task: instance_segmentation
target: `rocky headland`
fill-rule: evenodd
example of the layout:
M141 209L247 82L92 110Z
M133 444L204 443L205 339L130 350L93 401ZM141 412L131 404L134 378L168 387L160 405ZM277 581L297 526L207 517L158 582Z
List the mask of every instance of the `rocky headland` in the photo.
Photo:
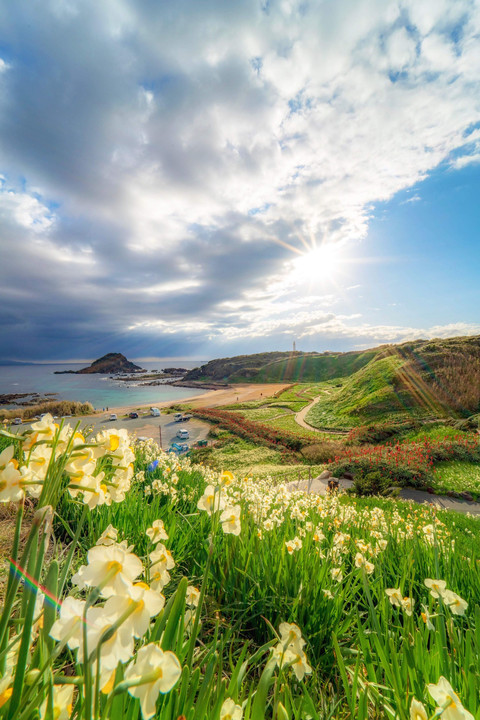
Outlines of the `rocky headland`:
M125 356L120 353L109 353L94 361L90 366L76 371L69 370L63 371L55 371L55 374L105 374L114 375L119 374L145 372L142 368L127 360Z

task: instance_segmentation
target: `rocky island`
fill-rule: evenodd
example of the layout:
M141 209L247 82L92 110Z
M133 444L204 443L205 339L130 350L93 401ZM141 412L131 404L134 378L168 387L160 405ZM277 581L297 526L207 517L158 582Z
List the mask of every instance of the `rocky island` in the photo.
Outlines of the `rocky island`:
M127 359L122 353L109 353L94 361L90 366L76 371L69 370L63 371L55 371L55 374L92 374L96 373L101 374L117 374L145 372L142 368L127 360Z

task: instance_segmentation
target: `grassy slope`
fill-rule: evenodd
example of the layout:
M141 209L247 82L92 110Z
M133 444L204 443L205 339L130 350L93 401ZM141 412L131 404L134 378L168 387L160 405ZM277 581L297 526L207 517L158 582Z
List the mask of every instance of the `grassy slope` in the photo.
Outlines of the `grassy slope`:
M369 351L360 353L355 352L349 353L340 353L320 355L298 355L280 359L270 363L261 368L253 381L258 382L320 382L342 377L346 377L356 372L370 362L376 355L378 351ZM234 382L252 381L252 378L239 373L230 379Z
M347 428L363 424L410 417L427 417L432 415L432 409L428 406L421 406L402 378L406 361L400 357L392 355L372 362L353 375L338 389L331 389L330 394L312 408L307 415L307 421L315 427L328 427Z

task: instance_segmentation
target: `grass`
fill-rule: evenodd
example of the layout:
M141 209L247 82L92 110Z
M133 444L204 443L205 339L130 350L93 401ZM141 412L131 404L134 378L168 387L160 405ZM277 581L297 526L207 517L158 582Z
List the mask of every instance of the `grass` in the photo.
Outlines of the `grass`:
M373 351L345 353L327 353L320 355L308 355L300 354L274 360L260 368L254 378L254 382L293 382L297 383L316 382L321 382L337 378L346 377L357 371L369 363L376 355L378 351ZM232 382L252 381L252 377L238 372L230 378Z
M83 403L76 401L64 401L54 400L24 407L20 407L10 410L0 409L0 419L9 420L19 417L25 420L30 419L45 413L49 413L53 416L72 416L94 414L94 407L89 403Z
M54 462L37 481L43 484L46 507L54 505L55 555L42 563L42 542L52 530L49 515L37 522L25 563L33 582L12 587L2 618L12 644L20 648L16 657L1 655L3 690L0 718L31 720L59 682L76 686L71 720L127 718L137 720L140 716L139 704L122 684L138 655L152 643L177 657L181 669L176 683L158 697L154 720L220 720L226 698L242 707L244 720L379 720L386 717L408 720L413 697L426 705L426 718L439 713L426 687L445 676L467 710L478 718L480 646L480 520L406 502L374 498L362 500L334 494L325 498L287 491L274 479L245 478L242 472L220 474L161 453L153 442L139 443L135 448L133 480L122 499L109 490L126 481L122 469L132 458L127 442L112 431L107 443L101 440L95 446L96 472L102 468L102 481L114 500L90 510L81 501L88 496L93 480L73 499L68 491L78 489L78 469L67 466L69 450L61 446ZM48 635L59 607L45 605L43 627L33 632L35 586L39 582L66 607L66 597L87 599L103 622L95 655L104 664L118 637L115 622L122 624L121 643L131 642L131 653L124 654L103 694L98 693L90 662L80 663L74 642L66 651ZM152 583L149 553L154 549L146 533L156 519L163 522L168 538L162 539L171 555L160 549L155 562L167 562L171 577L161 589L167 602L134 642L127 616L106 616L101 586L123 569L124 553L136 554L137 578ZM236 439L220 448L228 471L239 456L260 450ZM125 546L97 546L95 559L88 553L111 523ZM71 576L86 561L101 585L91 591ZM199 586L200 596L194 622L185 607L187 585ZM454 595L434 598L425 583L429 578L443 580ZM305 642L302 650L281 630L281 623L296 623ZM230 508L225 516L200 509L217 496ZM93 640L87 616L77 646ZM238 510L239 524L234 534L227 532L234 505ZM129 587L125 579L112 590L116 602ZM66 571L66 592L59 591L58 572ZM397 589L401 601L392 604L386 591ZM18 449L17 460L25 468L31 460ZM72 549L72 566L69 570L63 545ZM106 576L93 568L96 562L105 563ZM126 605L133 611L137 607L125 596ZM283 655L297 663L282 665ZM309 667L303 678L293 673ZM58 448L56 436L46 442ZM279 663L271 651L277 645Z
M422 407L404 382L399 380L405 360L397 356L389 356L374 361L346 380L341 388L334 390L313 407L307 415L307 421L315 427L346 429L357 426L374 422L400 421L405 419L438 417L439 407L433 408L426 403Z
M293 414L289 414L271 421L272 426L295 433L299 433L303 436L311 437L314 441L319 439L319 437L329 436L333 434L318 433L312 430L308 430L297 423Z
M463 461L451 461L439 463L435 466L434 482L432 484L435 490L440 493L449 491L462 492L468 492L476 495L480 495L480 464Z

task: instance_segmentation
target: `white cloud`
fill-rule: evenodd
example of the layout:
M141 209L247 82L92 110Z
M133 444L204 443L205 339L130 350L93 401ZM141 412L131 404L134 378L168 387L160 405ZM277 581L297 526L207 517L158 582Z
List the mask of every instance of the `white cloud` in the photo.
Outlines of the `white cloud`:
M5 176L26 178L26 189L0 191L0 204L7 224L11 219L31 235L22 242L21 272L27 256L34 267L40 237L49 260L44 269L35 267L38 286L48 285L60 305L85 292L85 314L109 325L171 332L183 312L185 334L208 331L211 337L235 337L290 332L311 336L318 332L345 334L369 330L330 312L340 294L330 282L314 289L292 280L292 246L303 250L325 238L348 247L366 236L372 205L414 185L445 160L457 168L478 160L477 134L465 135L480 119L480 7L466 0L364 0L344 0L334 3L271 2L263 11L260 2L152 4L122 0L102 3L48 0L42 5L5 12L5 32L16 39L18 55L27 44L33 61L30 67L13 60L1 77L5 88L0 100L0 137L5 150ZM74 263L77 283L62 282L59 267ZM42 195L58 202L60 210L51 210ZM183 292L181 303L169 304L169 297ZM226 308L232 313L228 327L221 316ZM351 277L343 285L355 288L358 277ZM390 337L397 329L377 329Z

